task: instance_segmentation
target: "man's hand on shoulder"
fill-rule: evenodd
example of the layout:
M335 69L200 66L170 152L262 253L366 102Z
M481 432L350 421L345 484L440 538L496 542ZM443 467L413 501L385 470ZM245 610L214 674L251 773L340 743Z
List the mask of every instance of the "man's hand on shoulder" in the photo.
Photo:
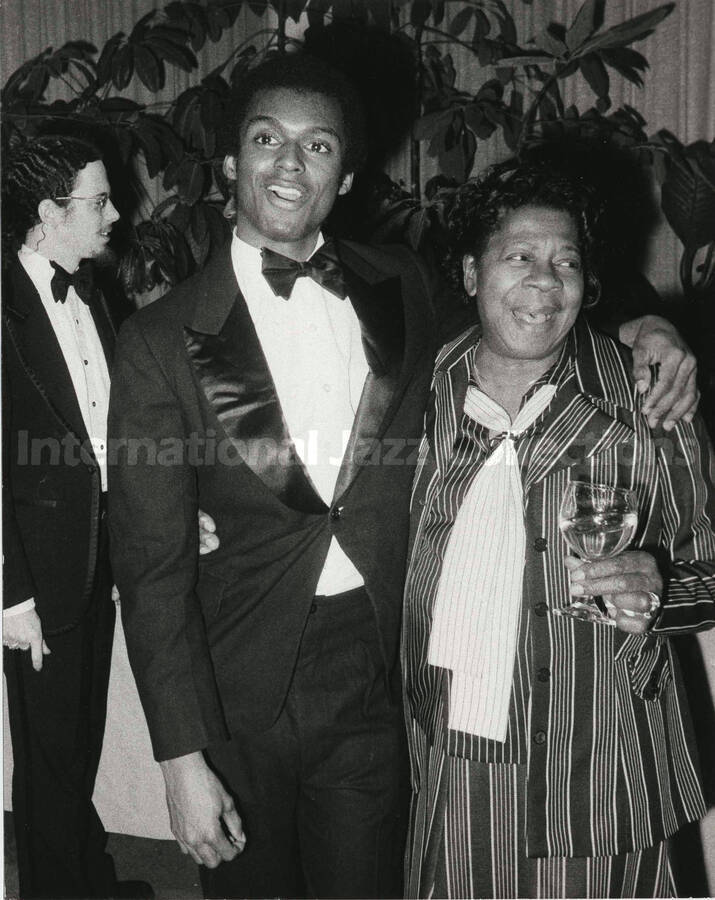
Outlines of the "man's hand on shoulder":
M229 861L244 849L246 841L241 821L231 797L208 766L201 752L196 752L160 763L165 780L167 803L169 809L171 829L183 853L191 855L196 863L215 869L222 861Z
M41 623L40 618L35 609L29 609L21 613L3 616L3 643L8 649L25 651L29 649L31 654L33 668L38 672L42 669L44 655L48 655L51 651L43 639Z
M691 421L697 408L699 396L696 384L696 359L675 327L665 319L654 315L647 315L622 324L619 333L620 340L633 350L633 375L640 393L650 392L642 407L651 429L661 424L666 431L672 429L679 420ZM652 369L657 366L657 374L653 376Z

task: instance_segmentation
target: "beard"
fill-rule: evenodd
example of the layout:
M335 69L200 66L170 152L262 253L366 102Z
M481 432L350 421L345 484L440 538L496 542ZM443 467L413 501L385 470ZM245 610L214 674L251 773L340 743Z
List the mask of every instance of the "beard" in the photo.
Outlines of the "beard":
M93 265L100 269L116 269L118 261L117 253L110 247L106 246L95 256L92 257L92 261Z

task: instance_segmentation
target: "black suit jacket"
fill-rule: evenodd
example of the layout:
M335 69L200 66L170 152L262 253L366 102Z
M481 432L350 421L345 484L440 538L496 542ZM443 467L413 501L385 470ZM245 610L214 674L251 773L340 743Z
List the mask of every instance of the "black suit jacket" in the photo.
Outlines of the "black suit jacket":
M231 266L230 245L201 273L131 318L119 334L110 407L110 437L125 446L110 473L110 523L115 577L119 586L129 654L158 759L172 758L204 747L240 729L263 730L275 722L286 694L303 628L333 534L364 577L387 670L395 672L407 537L409 496L434 352L430 286L409 250L388 253L342 242L339 246L370 369L330 509L314 490L290 440L270 373ZM204 557L197 556L197 505L215 517L221 549Z
M5 609L34 596L45 636L69 629L78 622L86 610L94 578L97 559L101 479L69 373L53 329L33 283L19 262L13 262L3 277L2 343L3 401L3 580ZM98 290L90 307L107 359L110 363L116 334L104 298Z

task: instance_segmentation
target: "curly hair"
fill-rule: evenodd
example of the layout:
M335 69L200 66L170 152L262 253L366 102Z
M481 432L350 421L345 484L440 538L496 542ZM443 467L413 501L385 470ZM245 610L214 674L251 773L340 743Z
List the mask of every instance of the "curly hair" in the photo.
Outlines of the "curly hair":
M359 171L364 164L367 151L363 103L357 90L347 77L324 61L305 52L295 52L266 60L247 73L234 87L229 97L224 125L219 136L219 146L225 154L235 153L239 146L241 128L253 100L259 92L282 89L325 96L335 101L340 109L346 140L343 174Z
M584 283L583 308L593 307L598 301L601 289L597 271L599 252L596 230L602 212L593 187L582 178L545 164L509 160L488 168L485 172L456 189L446 221L448 251L441 262L447 280L456 292L466 296L463 285L463 257L471 254L479 261L490 239L499 229L504 218L509 212L525 206L535 206L569 212L576 225L583 267Z
M45 135L27 141L11 149L3 161L2 182L2 238L4 255L16 251L25 239L28 231L40 222L38 207L42 200L71 195L79 172L89 163L103 159L96 146L83 139L61 135ZM55 200L60 205L65 206L70 202L66 200Z

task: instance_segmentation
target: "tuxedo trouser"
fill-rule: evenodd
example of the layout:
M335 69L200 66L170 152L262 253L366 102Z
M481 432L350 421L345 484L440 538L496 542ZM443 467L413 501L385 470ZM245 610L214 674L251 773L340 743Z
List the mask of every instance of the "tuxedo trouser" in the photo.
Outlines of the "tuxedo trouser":
M115 605L111 599L111 579L108 560L106 517L102 509L97 571L89 608L77 625L64 632L45 636L51 653L44 657L41 672L33 670L29 651L5 651L5 668L8 690L8 705L14 761L12 795L18 862L20 898L110 897L116 881L112 859L105 851L107 836L92 802L104 731L115 614Z
M221 863L216 869L200 869L206 898L269 897L352 897L373 898L401 896L402 866L409 794L408 767L401 702L390 699L371 603L363 588L332 597L316 597L308 616L291 685L281 715L271 729L263 733L234 733L230 741L210 748L208 758L234 797L247 836L246 850L230 862Z

